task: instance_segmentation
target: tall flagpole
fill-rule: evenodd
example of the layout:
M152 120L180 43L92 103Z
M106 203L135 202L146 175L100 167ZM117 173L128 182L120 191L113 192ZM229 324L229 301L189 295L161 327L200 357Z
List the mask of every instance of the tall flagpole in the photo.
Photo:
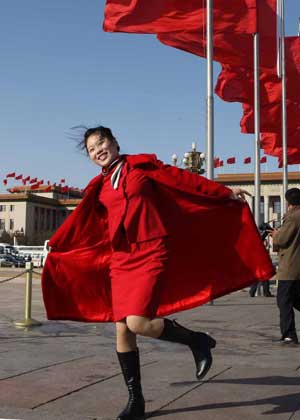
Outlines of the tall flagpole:
M286 76L285 53L285 27L284 4L284 0L280 0L280 29L279 52L280 50L279 63L280 67L279 76L281 78L282 88L282 149L283 171L282 197L281 202L281 215L283 216L287 209L285 199L285 194L288 188L288 175L287 152L287 123L286 100Z
M207 41L207 120L206 147L207 176L207 178L213 181L214 177L214 111L214 107L213 84L213 0L207 0L207 35L206 33Z
M255 221L258 228L261 222L260 217L261 186L260 165L260 105L260 74L259 51L259 33L255 33L253 41L254 43L254 114L255 136L255 149L254 153L255 169L254 189L255 193L254 200L254 211Z
M298 36L300 36L300 17L298 17Z

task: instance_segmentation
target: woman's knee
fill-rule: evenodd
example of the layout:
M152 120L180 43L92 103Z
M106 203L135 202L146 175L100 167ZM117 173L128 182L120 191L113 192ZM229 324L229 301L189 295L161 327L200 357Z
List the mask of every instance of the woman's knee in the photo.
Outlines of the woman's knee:
M122 321L120 321L116 322L116 332L118 336L126 335L131 332L130 331L126 323L126 320Z
M137 316L128 316L126 321L128 329L133 333L137 335L147 335L147 333L149 329L150 324L150 320L148 318Z

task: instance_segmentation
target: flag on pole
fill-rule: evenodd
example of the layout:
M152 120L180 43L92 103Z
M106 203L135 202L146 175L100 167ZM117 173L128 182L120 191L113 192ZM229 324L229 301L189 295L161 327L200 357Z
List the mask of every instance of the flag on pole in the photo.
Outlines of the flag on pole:
M214 168L218 168L220 163L220 159L219 158L215 158L214 161Z
M4 185L6 186L8 182L7 179L4 179L3 182Z
M251 157L248 157L244 159L244 164L250 164L251 162Z
M29 183L32 184L36 183L37 182L37 178L34 178L30 180Z
M40 184L39 183L35 183L30 186L30 190L34 190L39 188L40 186Z
M103 30L110 32L149 33L155 34L160 33L168 33L177 31L194 30L198 30L202 33L206 31L206 0L191 0L187 1L179 0L107 0L104 13L104 17ZM214 31L217 32L235 31L241 33L255 33L257 25L256 6L256 0L232 0L228 1L220 0L214 0L213 18L214 20ZM269 24L264 22L266 26Z
M14 173L16 172L11 172L13 173L8 173L6 176L6 178L13 177L14 178L16 174Z
M267 157L266 156L262 156L260 159L260 163L262 164L267 162Z
M21 174L17 176L15 176L15 179L18 180L22 179L23 175Z
M234 164L236 161L235 157L232 157L228 158L226 162L228 163L226 164Z

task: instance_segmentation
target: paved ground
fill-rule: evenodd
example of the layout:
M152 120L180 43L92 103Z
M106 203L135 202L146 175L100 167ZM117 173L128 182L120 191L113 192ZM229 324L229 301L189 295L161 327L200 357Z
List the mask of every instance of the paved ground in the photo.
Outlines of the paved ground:
M202 420L251 419L300 420L300 347L285 347L272 341L279 338L278 325L278 315L275 299L262 297L250 298L246 291L241 291L215 301L215 305L208 305L176 315L178 321L192 328L210 332L217 340L217 346L214 352L214 364L204 382L194 381L194 368L191 354L185 347L149 339L141 339L139 345L141 353L143 385L149 417L170 420ZM114 350L114 333L112 324L87 324L75 322L52 322L46 320L41 299L39 281L34 279L32 317L42 322L41 326L27 331L14 328L13 322L23 318L24 294L24 280L18 279L0 285L0 419L45 420L114 420L127 399L126 390L121 377ZM297 320L299 327L300 318L298 313Z

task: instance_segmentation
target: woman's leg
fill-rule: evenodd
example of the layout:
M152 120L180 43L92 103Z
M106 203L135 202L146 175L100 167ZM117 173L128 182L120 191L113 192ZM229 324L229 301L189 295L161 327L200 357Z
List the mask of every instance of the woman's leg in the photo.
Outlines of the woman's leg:
M127 404L123 411L118 415L117 420L140 420L144 419L145 411L145 401L142 393L141 382L140 367L139 352L136 343L136 335L128 329L125 319L116 323L117 356L120 364L124 379L128 389L129 397Z
M116 322L116 346L117 352L127 352L136 350L137 346L136 339L136 334L135 334L128 329L125 318L124 320Z
M131 315L127 317L127 327L135 334L156 338L167 341L174 342L186 345L189 347L193 354L196 366L196 377L200 380L206 375L212 364L212 358L211 349L215 347L216 341L206 333L192 331L180 325L176 322L168 319L155 319L151 320L145 317Z

